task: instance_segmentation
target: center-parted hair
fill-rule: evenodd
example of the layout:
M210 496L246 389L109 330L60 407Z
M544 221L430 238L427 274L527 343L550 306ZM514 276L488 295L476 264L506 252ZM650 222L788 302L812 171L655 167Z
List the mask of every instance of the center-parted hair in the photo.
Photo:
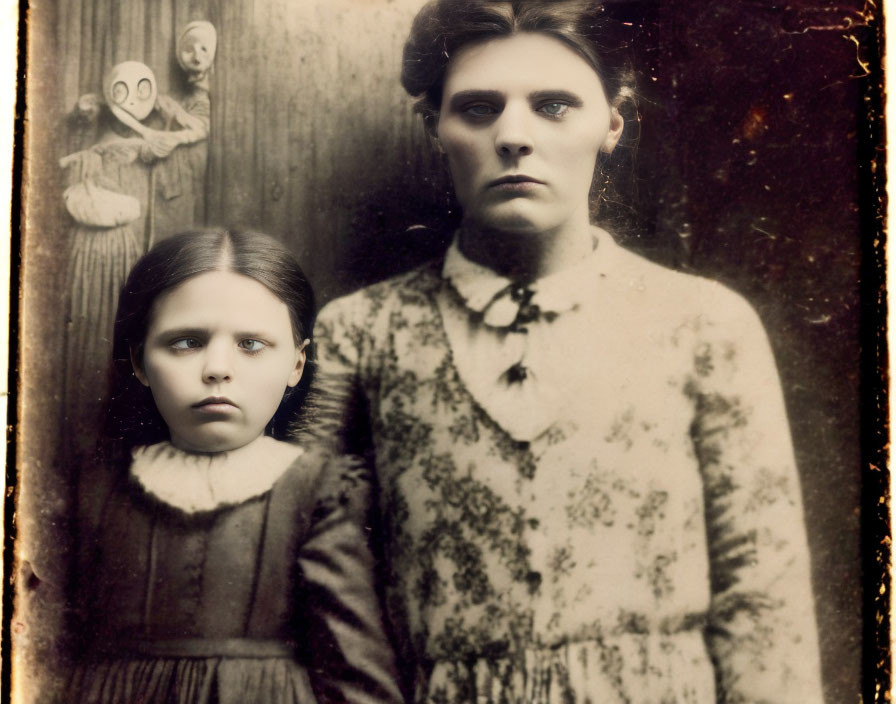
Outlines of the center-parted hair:
M151 391L140 383L133 373L131 358L141 359L155 304L160 296L195 276L214 271L228 271L246 276L262 284L287 306L296 345L311 337L316 310L312 288L294 256L277 240L261 233L225 230L210 230L183 233L159 242L135 264L121 290L114 327L111 395L105 431L118 450L127 451L136 446L150 444L168 439L168 430L152 399ZM277 438L284 438L302 403L311 380L313 366L312 345L306 349L306 364L301 380L295 388L286 390L284 398L266 431Z
M459 50L470 44L526 32L547 34L563 42L587 61L602 81L608 100L633 98L634 81L626 41L621 35L619 25L605 15L603 5L595 0L433 0L422 8L416 17L404 49L401 82L407 92L418 99L417 109L427 121L434 120L440 108L445 77L449 63Z

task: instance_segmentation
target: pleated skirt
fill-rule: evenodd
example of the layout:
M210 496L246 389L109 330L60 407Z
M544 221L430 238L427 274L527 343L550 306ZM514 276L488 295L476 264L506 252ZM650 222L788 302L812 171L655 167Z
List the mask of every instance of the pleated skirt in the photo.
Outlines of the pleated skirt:
M96 228L78 225L72 228L67 283L70 296L65 323L65 356L64 407L67 444L77 452L91 452L102 428L102 420L109 393L108 385L111 360L113 328L120 290L130 270L143 252L131 227L127 225L113 228Z
M252 658L205 657L189 658L162 658L109 659L82 665L74 672L65 701L82 704L299 704L317 704L306 669L293 659L284 657L260 659Z

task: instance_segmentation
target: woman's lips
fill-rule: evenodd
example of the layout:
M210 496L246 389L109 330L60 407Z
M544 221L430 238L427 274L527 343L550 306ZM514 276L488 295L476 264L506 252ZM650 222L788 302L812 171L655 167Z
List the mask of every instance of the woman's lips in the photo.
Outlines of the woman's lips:
M540 181L531 177L524 175L512 175L499 178L492 181L487 184L487 189L504 193L513 194L523 194L531 191L544 184Z

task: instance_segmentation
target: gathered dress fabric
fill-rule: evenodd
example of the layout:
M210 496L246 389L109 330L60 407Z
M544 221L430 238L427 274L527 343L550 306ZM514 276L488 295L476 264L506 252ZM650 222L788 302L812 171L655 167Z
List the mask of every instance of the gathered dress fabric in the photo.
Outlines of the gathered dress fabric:
M65 427L67 451L77 461L94 451L94 440L102 426L103 413L108 397L108 371L111 361L113 327L119 292L130 270L143 253L141 218L145 212L148 168L139 158L139 140L121 137L111 131L95 146L66 157L66 205L72 214L73 222L68 232L68 267L66 277L68 298L65 322L66 351L63 407L66 416Z
M136 450L130 470L89 492L80 515L80 656L66 693L66 702L222 704L230 703L311 704L318 702L400 703L393 653L383 630L382 616L372 585L372 561L364 535L370 479L359 464L265 438L253 451L222 456L189 455L165 443Z
M477 702L526 704L821 703L822 699L810 566L799 485L779 380L766 335L751 306L720 284L660 267L618 246L609 234L597 228L592 255L553 275L530 282L513 282L466 259L454 243L443 259L326 305L318 319L317 429L322 438L332 437L345 448L368 453L379 483L387 609L413 701L440 704Z

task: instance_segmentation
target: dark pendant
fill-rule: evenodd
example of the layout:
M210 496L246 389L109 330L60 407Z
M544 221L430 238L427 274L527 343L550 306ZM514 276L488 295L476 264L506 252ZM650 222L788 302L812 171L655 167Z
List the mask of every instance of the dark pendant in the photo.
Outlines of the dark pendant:
M520 383L528 378L528 369L521 363L517 363L509 368L505 373L505 376L509 384Z

